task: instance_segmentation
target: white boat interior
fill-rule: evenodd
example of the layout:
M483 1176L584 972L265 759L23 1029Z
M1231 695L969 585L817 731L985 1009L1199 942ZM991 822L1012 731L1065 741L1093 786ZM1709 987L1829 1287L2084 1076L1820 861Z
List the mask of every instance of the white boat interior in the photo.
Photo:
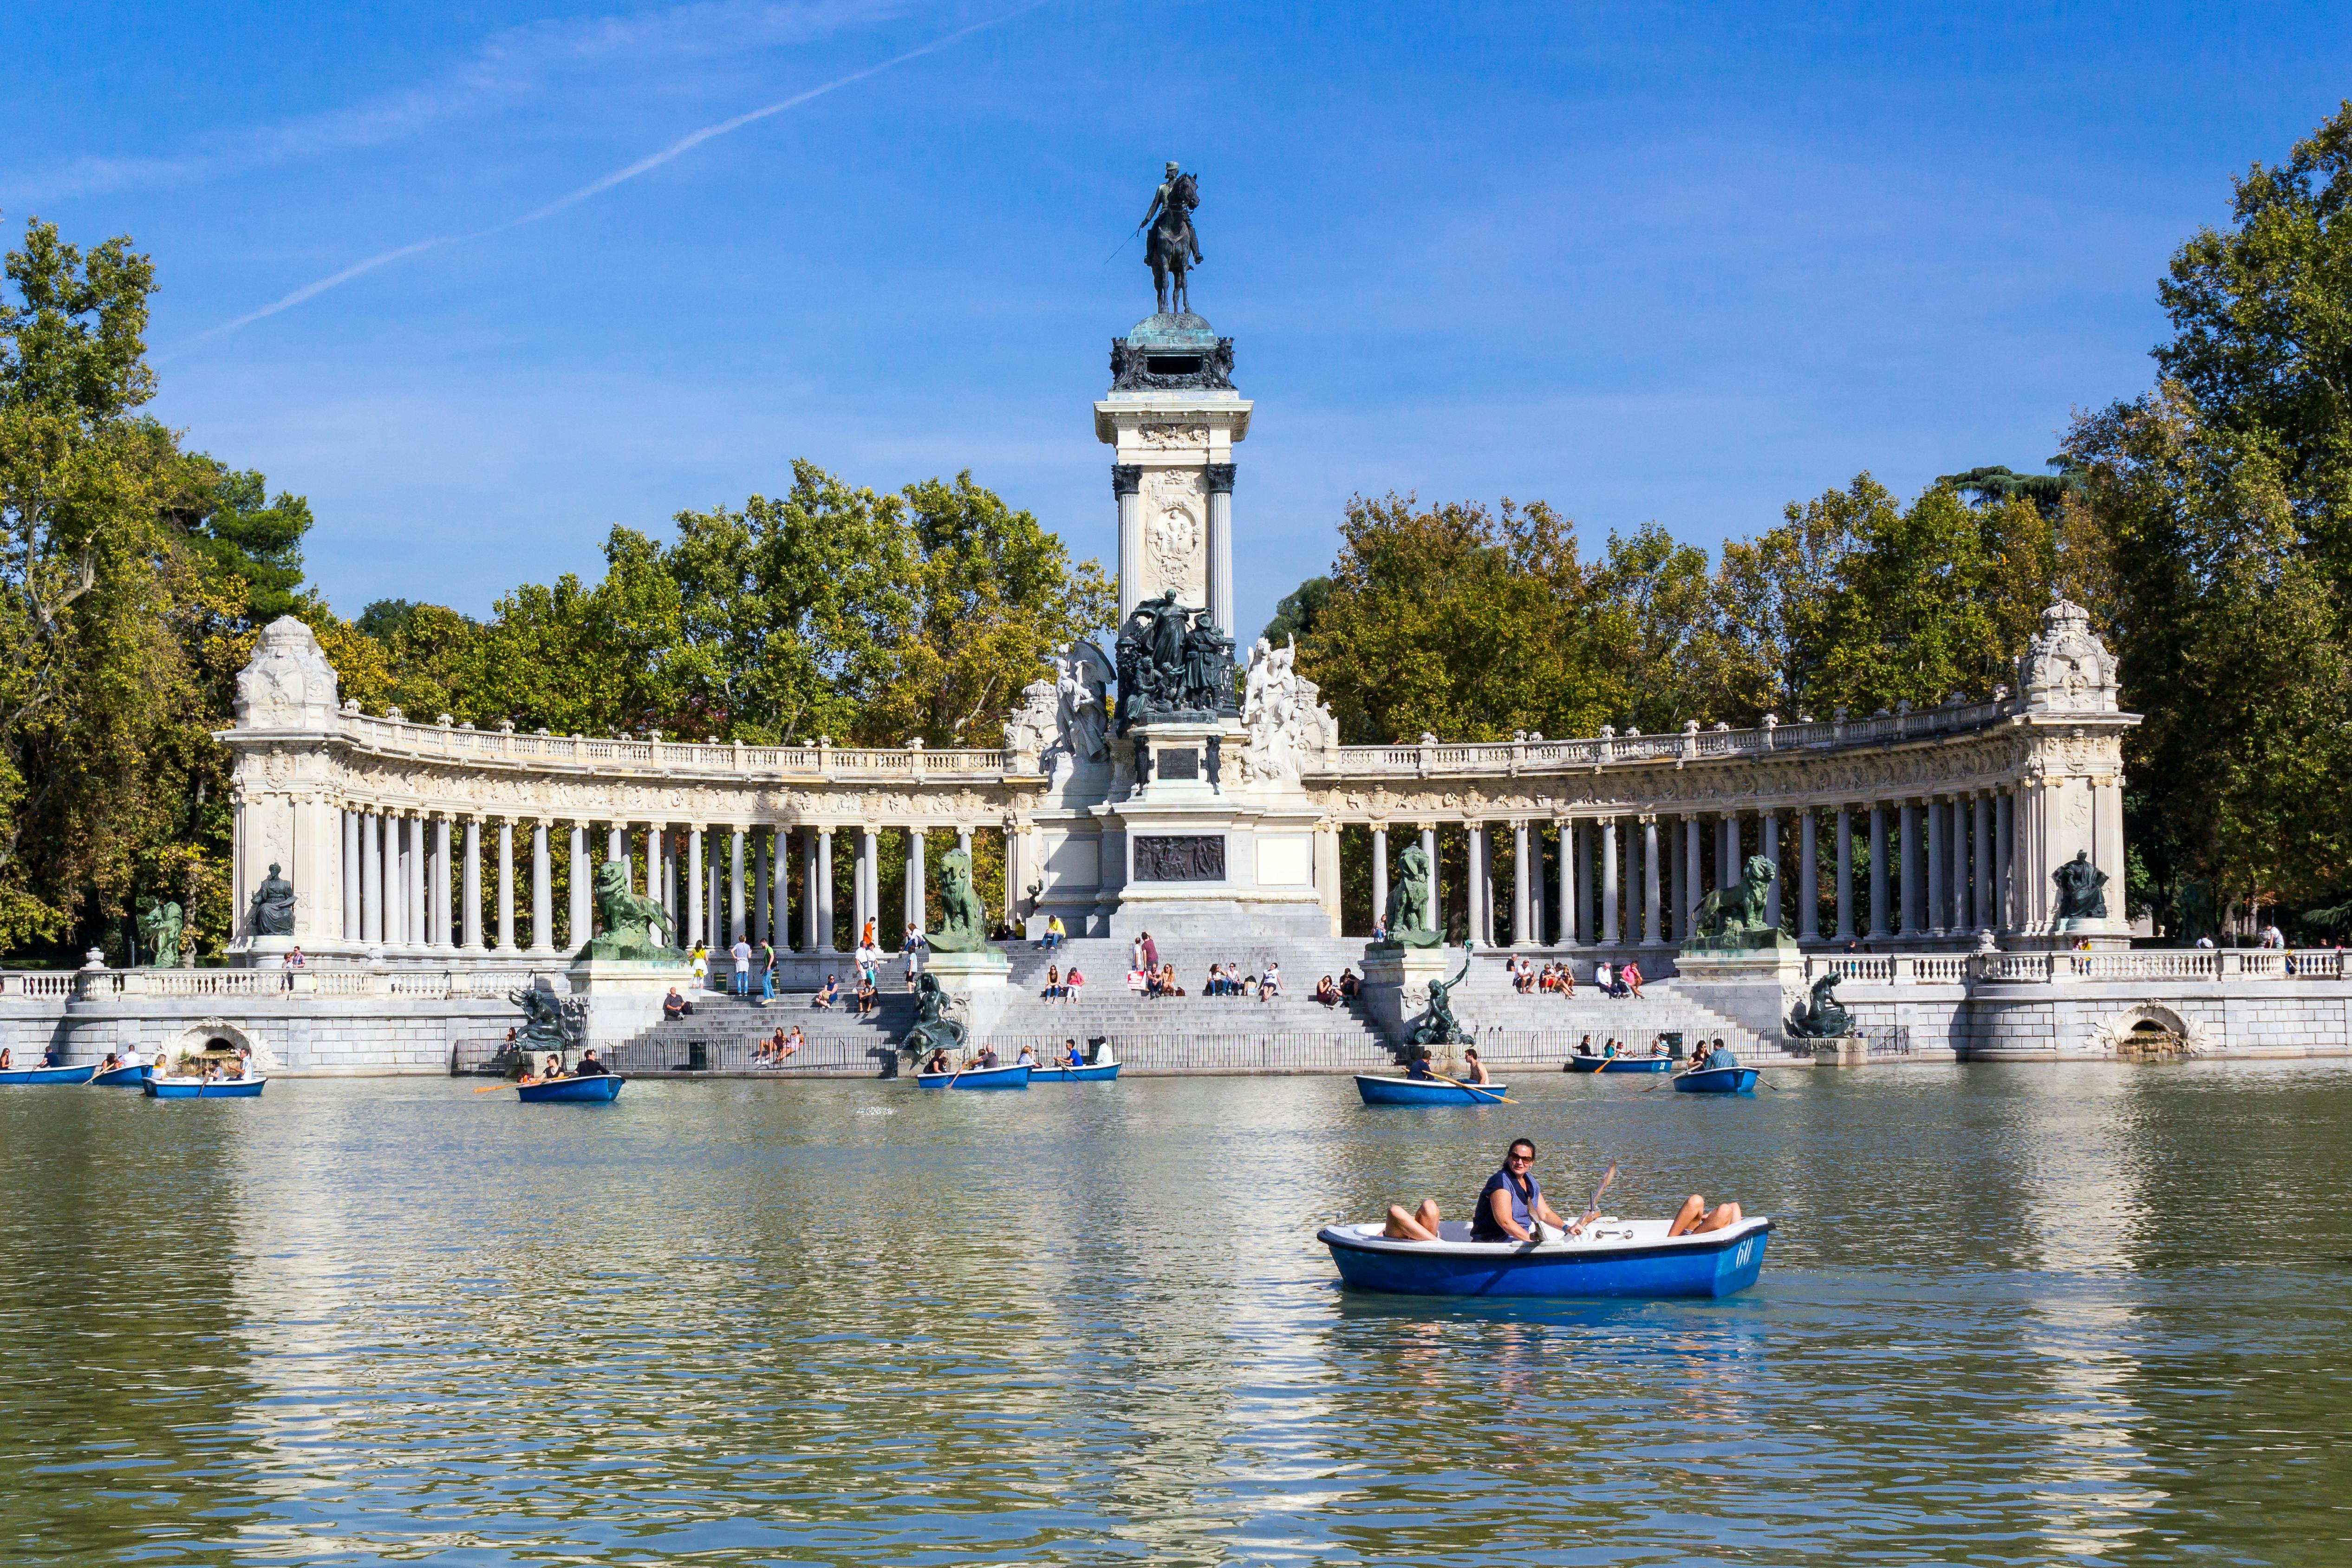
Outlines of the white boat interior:
M1590 1253L1662 1246L1711 1246L1769 1228L1768 1216L1751 1216L1725 1229L1668 1239L1669 1219L1632 1219L1603 1214L1578 1236L1569 1237L1554 1227L1541 1226L1542 1243L1532 1249L1520 1242L1478 1242L1471 1240L1469 1221L1446 1219L1439 1224L1440 1241L1433 1243L1385 1238L1383 1221L1332 1227L1332 1231L1349 1240L1403 1249L1469 1250L1509 1254Z

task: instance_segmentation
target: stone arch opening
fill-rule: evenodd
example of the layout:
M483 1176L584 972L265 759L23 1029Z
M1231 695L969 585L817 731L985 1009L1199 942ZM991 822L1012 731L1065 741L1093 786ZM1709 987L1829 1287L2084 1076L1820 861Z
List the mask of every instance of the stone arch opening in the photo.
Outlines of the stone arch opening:
M2127 1009L2110 1020L2102 1031L2103 1042L2113 1055L2134 1060L2168 1060L2199 1053L2202 1048L2202 1030L2194 1022L2161 1003L2143 1002Z

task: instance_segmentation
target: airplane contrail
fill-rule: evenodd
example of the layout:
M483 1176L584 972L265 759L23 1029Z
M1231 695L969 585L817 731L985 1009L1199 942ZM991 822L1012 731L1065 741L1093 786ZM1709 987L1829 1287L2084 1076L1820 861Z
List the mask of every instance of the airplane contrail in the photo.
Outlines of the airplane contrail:
M520 215L470 233L437 235L378 254L299 287L268 305L200 332L159 359L175 357L201 344L292 308L354 278L395 261L440 246L493 236L547 218L670 162L703 143L941 49L971 34L1015 17L1046 2L1035 0L1035 4L960 28L908 51L783 99L694 131L667 147Z

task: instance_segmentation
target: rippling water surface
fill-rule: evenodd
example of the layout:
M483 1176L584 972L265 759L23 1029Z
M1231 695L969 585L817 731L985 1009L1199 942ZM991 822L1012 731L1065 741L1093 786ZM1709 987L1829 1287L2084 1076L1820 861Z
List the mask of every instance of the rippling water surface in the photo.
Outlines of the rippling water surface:
M1593 1563L2352 1561L2347 1355L2352 1072L2336 1064L1917 1068L1780 1075L1751 1102L1676 1096L1624 1078L1523 1082L1518 1107L1370 1112L1345 1079L1150 1081L944 1096L883 1082L634 1083L614 1107L523 1106L450 1081L275 1082L264 1101L163 1104L106 1090L0 1090L1 1560L13 1563ZM1696 1186L1779 1220L1762 1285L1719 1303L1456 1304L1342 1294L1312 1228L1429 1194L1457 1213L1520 1132L1561 1207L1617 1158L1616 1211L1657 1214Z

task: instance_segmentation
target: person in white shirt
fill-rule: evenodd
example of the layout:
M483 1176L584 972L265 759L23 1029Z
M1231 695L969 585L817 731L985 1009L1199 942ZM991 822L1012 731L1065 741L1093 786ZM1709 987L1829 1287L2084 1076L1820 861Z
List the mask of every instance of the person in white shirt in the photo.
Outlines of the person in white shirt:
M748 996L752 952L747 940L739 936L729 951L734 966L733 993L740 996Z
M1600 994L1605 997L1611 995L1613 979L1612 967L1607 961L1603 960L1595 966L1594 983Z

